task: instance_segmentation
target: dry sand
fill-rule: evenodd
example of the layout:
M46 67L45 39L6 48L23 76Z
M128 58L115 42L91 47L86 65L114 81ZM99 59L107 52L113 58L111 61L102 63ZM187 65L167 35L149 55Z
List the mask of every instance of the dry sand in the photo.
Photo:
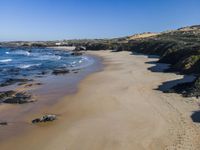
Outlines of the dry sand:
M40 114L48 113L59 114L58 120L47 124L35 125L32 130L12 139L0 143L0 150L90 150L172 150L196 150L200 149L199 145L200 135L199 125L192 122L191 117L192 111L198 110L197 101L190 99L186 99L176 94L165 94L155 89L164 82L167 81L181 78L183 76L178 76L174 74L164 73L159 73L151 72L148 68L155 65L146 62L154 61L158 59L137 55L132 55L128 52L113 53L108 51L101 51L97 52L88 52L104 58L105 67L103 71L95 73L89 76L80 83L78 93L64 97L62 101L56 105L41 111ZM39 114L27 118L27 122L30 122L32 118L37 117Z

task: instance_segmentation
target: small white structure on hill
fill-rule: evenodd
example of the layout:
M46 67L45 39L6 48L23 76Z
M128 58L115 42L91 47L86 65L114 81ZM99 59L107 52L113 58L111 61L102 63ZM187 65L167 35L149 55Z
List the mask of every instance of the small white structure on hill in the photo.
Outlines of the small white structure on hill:
M58 42L54 44L57 46L61 46L63 44L59 42Z

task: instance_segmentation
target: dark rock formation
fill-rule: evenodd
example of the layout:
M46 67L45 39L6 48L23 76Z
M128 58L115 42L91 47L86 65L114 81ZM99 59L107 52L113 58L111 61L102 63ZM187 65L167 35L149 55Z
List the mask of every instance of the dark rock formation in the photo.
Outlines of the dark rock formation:
M3 92L0 92L0 101L5 99L6 98L11 97L17 92L13 91L7 91Z
M52 74L54 75L58 75L63 74L70 73L70 70L69 70L65 68L59 68L61 69L57 69L53 70Z
M86 49L86 47L82 46L76 46L75 50L73 51L85 51Z
M21 104L33 102L33 100L31 100L31 95L25 92L18 92L10 91L6 91L4 92L0 92L0 101L4 103L15 104Z
M0 122L0 126L5 126L9 124L6 122Z
M192 82L179 84L173 87L168 91L166 92L175 92L181 94L185 97L194 97L199 98L200 96L200 77L199 78L198 76L196 80Z
M56 115L45 115L40 118L37 118L33 120L32 121L33 124L38 123L46 122L50 122L56 120L57 119Z

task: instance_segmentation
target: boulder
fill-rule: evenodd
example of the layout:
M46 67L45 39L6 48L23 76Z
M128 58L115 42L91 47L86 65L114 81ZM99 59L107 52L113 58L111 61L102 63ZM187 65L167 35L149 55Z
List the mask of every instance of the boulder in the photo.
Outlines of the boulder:
M56 120L57 116L56 118L56 115L45 115L40 118L37 118L33 120L32 121L33 124L38 123L46 122L50 122Z

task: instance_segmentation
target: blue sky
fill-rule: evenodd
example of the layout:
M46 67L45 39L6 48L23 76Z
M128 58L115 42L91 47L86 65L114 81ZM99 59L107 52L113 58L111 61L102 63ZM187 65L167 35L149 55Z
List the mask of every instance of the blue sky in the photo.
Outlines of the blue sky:
M56 40L80 38L105 38L118 37L148 31L157 32L170 29L175 29L184 26L196 24L200 24L200 0L0 0L0 41L17 40Z

